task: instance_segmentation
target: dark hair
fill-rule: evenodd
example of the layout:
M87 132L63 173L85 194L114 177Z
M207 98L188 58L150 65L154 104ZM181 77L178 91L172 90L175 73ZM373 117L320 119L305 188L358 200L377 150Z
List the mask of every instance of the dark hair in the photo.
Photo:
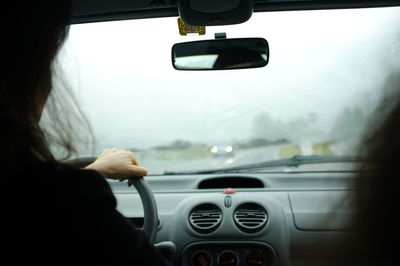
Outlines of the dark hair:
M2 126L2 136L1 141L2 153L0 157L1 165L7 165L12 166L16 164L20 165L25 161L29 162L33 159L39 159L49 161L56 161L49 147L45 132L39 125L43 106L52 91L52 71L53 61L68 34L71 11L71 5L69 0L48 1L38 0L36 1L10 1L7 6L3 6L1 20L2 24L1 65L0 92L0 119ZM66 141L62 141L67 150L72 151L72 146Z
M307 265L330 266L342 265L347 266L389 266L400 265L397 256L398 239L399 239L397 214L399 207L398 190L400 186L400 176L398 168L400 164L400 78L398 74L389 76L383 86L384 90L384 95L368 123L358 149L358 156L364 160L356 173L354 184L350 189L352 193L342 201L337 204L333 210L344 208L353 212L346 229L346 233L341 232L334 235L326 234L316 242L310 245L305 245L293 251L293 256L307 259ZM320 222L328 223L334 218L332 213L326 215Z
M355 244L356 257L363 259L373 265L398 265L396 261L399 234L398 229L397 211L399 210L399 205L398 190L400 187L400 176L398 167L400 164L400 77L396 73L389 76L385 85L386 93L380 104L376 110L364 139L360 148L360 156L365 156L365 161L362 166L356 180L357 193L353 203L356 211L351 227L356 231Z

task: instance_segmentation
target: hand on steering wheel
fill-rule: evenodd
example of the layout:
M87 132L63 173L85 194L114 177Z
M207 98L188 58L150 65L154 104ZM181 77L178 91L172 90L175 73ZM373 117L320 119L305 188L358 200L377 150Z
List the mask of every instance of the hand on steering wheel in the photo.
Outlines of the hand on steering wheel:
M123 181L122 180L128 179L128 185L133 184L138 192L142 201L144 213L144 223L143 230L153 245L156 238L158 225L158 215L156 202L153 194L147 182L141 177L147 175L147 170L139 165L133 153L125 150L117 149L108 149L103 151L97 159L91 164L84 168L95 170L101 173L106 178Z
M84 168L88 169L92 169L99 172L106 178L117 180L124 180L133 177L142 177L147 175L147 170L139 165L133 153L132 152L120 149L105 149L93 163Z

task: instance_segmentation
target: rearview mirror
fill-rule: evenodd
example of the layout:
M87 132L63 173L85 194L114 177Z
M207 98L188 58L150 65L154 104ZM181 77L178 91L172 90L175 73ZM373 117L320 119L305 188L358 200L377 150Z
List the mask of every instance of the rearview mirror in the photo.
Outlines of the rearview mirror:
M178 70L217 70L238 69L263 67L267 65L269 60L269 51L268 42L262 38L238 38L236 39L220 39L199 41L180 43L175 44L172 48L172 63L174 68Z

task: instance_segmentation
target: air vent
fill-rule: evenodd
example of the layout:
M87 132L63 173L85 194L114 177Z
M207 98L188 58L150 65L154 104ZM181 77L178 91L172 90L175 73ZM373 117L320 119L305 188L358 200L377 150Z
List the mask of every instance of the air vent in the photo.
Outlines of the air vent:
M220 224L222 220L222 213L220 209L216 205L210 204L201 204L192 210L189 216L189 220L190 224L195 231L202 233L210 233L215 231Z
M268 215L265 209L261 205L253 203L246 203L237 207L234 213L234 220L237 226L243 231L249 233L255 233L260 231L265 225L268 219Z

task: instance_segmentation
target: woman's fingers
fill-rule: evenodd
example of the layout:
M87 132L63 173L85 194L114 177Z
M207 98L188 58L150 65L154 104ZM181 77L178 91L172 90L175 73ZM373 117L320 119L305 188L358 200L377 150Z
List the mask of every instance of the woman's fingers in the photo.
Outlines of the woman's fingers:
M131 187L133 184L130 179L127 179L127 184L128 187ZM124 182L126 179L120 179L117 181L121 182Z
M133 153L129 151L118 149L107 149L102 152L95 162L85 168L99 171L103 176L107 178L119 180L123 180L132 177L142 177L147 175L147 169L139 165Z
M147 173L148 173L146 168L139 166L135 165L131 165L130 167L132 175L132 177L142 177L147 175Z
M133 165L135 165L139 166L139 165L134 155L133 154L132 152L132 156L131 161Z

